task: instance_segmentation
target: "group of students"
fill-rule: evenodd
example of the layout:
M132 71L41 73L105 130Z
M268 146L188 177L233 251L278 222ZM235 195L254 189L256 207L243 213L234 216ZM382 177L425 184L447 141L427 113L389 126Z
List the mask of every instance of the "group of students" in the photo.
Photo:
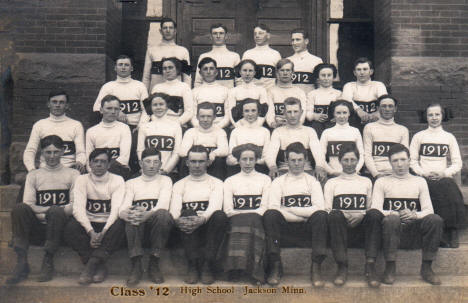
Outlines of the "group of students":
M107 273L105 262L126 240L132 265L127 282L132 287L142 279L142 258L145 246L150 248L148 276L155 284L164 282L159 259L169 239L175 236L183 246L188 265L186 283L213 283L219 270L226 271L233 282L245 277L255 284L278 285L282 274L280 251L283 246L307 244L312 247L311 281L316 288L324 285L321 270L328 241L338 266L334 283L339 286L346 283L348 233L364 233L365 271L369 286L378 287L381 281L391 285L395 279L395 263L400 240L409 239L410 248L423 247L421 277L429 283L441 284L431 267L439 246L458 247L457 229L464 217L463 199L453 177L461 168L462 162L455 137L442 129L442 121L446 118L445 109L438 104L429 105L424 115L429 127L414 135L410 145L408 128L393 122L398 103L381 82L371 80L374 68L367 58L359 58L354 65L355 82L347 83L342 92L332 87L337 71L334 65L325 63L307 51L307 35L301 28L292 32L291 39L295 55L285 59L268 46L269 30L263 25L256 26L253 33L256 47L245 52L242 59L225 46L227 30L222 24L212 25L210 32L214 45L211 51L200 56L193 91L187 83L191 83L188 50L174 43L176 23L166 18L161 23L162 43L148 49L142 82L132 79L132 60L126 56L117 57L115 68L117 79L102 86L93 108L94 116L101 121L84 133L81 123L65 116L70 101L65 91L52 91L49 96L50 117L34 124L23 160L28 171L21 202L12 209L13 245L19 261L7 283L16 284L28 276L27 252L29 244L45 242L45 252L39 280L50 281L53 275L53 257L63 238L79 255L85 267L79 279L80 284L103 282ZM382 247L386 263L382 280L376 275L375 260ZM40 147L40 166L36 169L35 157Z

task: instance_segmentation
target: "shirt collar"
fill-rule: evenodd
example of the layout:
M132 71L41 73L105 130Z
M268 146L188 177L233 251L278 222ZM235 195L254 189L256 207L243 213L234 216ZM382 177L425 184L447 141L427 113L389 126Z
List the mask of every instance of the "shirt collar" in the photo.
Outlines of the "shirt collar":
M116 82L121 83L128 83L132 81L132 80L131 76L129 76L125 78L121 77L117 75Z

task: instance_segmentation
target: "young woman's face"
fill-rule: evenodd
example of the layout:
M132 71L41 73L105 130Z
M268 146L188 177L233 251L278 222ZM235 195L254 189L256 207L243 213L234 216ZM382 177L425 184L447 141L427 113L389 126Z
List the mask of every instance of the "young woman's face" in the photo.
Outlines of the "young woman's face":
M318 78L318 82L319 86L326 88L332 86L334 77L333 74L333 70L330 68L322 68L319 72Z
M256 121L258 117L258 109L257 104L253 103L248 103L243 106L243 116L246 121L250 123L252 123Z
M432 106L434 107L429 107L427 110L427 118L428 124L429 126L434 128L440 126L442 122L443 117L442 116L442 111L440 107L441 106Z
M162 65L162 70L163 78L166 80L173 80L177 78L178 74L175 64L171 61L164 61L164 63Z
M241 170L245 173L249 173L255 169L256 158L255 155L254 151L248 150L242 152L239 159L239 163Z
M340 125L346 124L348 122L349 116L350 115L348 107L344 105L338 105L337 107L336 105L334 112L334 116L337 124L338 123Z
M248 83L252 81L254 77L256 72L254 67L253 65L249 63L244 63L240 69L240 73L239 71L241 77L244 82L244 83Z
M160 118L164 116L166 114L168 107L167 109L167 104L165 100L164 99L160 97L157 97L153 99L151 104L151 108L155 116Z

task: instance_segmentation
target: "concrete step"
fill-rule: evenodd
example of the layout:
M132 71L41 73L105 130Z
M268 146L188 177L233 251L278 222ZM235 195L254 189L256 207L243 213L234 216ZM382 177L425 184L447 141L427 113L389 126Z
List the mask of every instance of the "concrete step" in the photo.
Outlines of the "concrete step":
M463 244L460 248L456 249L441 248L433 267L438 274L468 275L468 245ZM282 248L282 256L284 274L298 275L309 274L311 262L310 254L311 250L307 248ZM83 267L77 254L68 247L61 247L55 259L55 268L58 273L65 275L80 273ZM399 250L398 254L397 275L418 275L421 263L421 250ZM162 255L161 266L162 271L166 274L183 275L187 269L182 248L173 250L165 250ZM130 263L126 250L120 250L110 257L107 264L111 274L125 275L130 270ZM0 274L7 274L12 271L16 261L16 256L12 249L3 242L0 246ZM349 273L354 274L362 274L364 270L365 257L363 249L349 249ZM31 246L28 255L32 273L39 273L43 252L42 247ZM330 250L323 264L323 272L334 273L336 266ZM381 255L377 261L377 268L382 272L384 267L384 261ZM144 262L146 268L147 257Z
M94 303L113 302L235 302L277 303L286 301L293 302L329 302L352 303L383 302L389 303L406 302L443 303L465 302L468 297L468 276L441 276L442 286L433 286L423 282L419 276L411 276L399 277L393 286L383 285L377 289L370 289L362 276L350 276L347 283L344 287L336 287L332 284L331 279L327 280L324 289L315 289L311 287L308 276L284 276L280 285L274 288L264 284L258 288L244 282L236 283L225 281L218 281L212 285L185 285L181 278L171 276L167 276L165 284L157 285L143 281L135 288L130 289L125 286L125 276L111 276L101 284L93 284L89 286L81 286L77 284L78 276L58 277L51 282L43 283L33 282L31 278L15 286L3 286L5 277L0 276L0 297L3 303L15 302L66 302L75 303L90 302ZM129 297L120 294L133 291L142 291L140 296ZM246 288L258 293L246 292ZM193 295L190 290L194 290Z

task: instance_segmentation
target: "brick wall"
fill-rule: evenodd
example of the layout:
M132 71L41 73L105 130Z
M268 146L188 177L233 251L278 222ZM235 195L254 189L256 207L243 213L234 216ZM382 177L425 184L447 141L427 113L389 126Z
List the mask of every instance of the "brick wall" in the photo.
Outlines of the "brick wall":
M391 0L377 0L374 5L374 42L375 73L376 79L383 82L388 85L391 79L391 66L390 61L391 51Z

